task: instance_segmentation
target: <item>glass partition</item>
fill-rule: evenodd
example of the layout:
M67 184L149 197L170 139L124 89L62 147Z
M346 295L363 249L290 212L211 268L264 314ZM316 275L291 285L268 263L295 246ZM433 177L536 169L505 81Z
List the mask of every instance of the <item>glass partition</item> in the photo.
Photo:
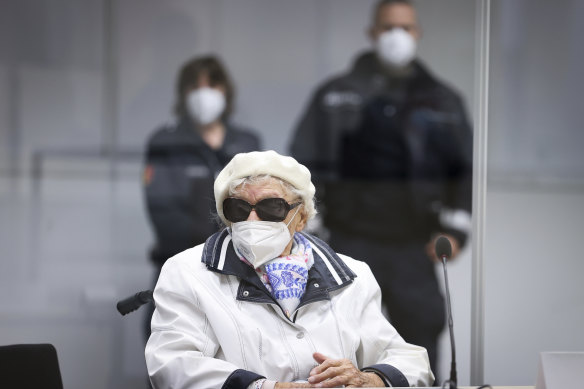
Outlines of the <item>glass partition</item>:
M584 4L576 1L510 1L492 0L491 5L489 80L488 173L484 250L484 381L493 385L534 385L541 351L583 351L584 345L581 329L584 325L584 289L581 281L584 265L580 258L580 241L584 231L584 158L581 150L584 140L580 119L582 107L581 91L584 84L580 69L584 66L584 48L579 42L583 32Z

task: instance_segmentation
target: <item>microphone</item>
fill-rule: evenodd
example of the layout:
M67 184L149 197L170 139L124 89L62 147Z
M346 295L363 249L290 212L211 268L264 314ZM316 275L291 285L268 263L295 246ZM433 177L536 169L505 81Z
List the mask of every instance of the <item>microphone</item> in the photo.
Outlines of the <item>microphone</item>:
M118 302L116 306L119 313L125 315L136 310L145 304L149 302L154 301L153 296L152 290L146 290L137 293L125 299Z
M442 384L442 388L445 388L447 383L449 388L450 389L457 389L457 376L455 352L455 345L453 329L453 323L451 305L449 287L446 266L446 261L452 256L452 249L450 241L445 236L441 236L436 240L435 247L435 252L437 256L441 261L443 265L445 284L448 319L448 323L450 335L451 347L451 365L450 378Z

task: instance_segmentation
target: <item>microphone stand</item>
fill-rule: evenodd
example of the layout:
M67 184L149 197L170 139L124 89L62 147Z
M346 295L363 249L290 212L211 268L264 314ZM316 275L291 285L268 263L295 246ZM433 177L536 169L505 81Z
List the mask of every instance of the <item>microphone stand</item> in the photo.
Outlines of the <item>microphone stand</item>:
M445 388L446 384L448 384L449 389L457 389L457 374L455 352L455 344L453 328L453 323L451 305L447 271L446 268L446 264L447 256L442 254L441 260L443 267L445 282L446 295L447 305L448 323L450 335L451 349L451 363L450 378L442 384L442 388Z

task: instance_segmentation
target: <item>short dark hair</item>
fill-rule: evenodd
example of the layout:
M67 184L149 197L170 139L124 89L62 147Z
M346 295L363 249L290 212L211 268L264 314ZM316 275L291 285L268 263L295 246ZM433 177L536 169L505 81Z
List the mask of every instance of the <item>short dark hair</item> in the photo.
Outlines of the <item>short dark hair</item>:
M233 104L235 93L235 89L227 70L218 57L211 55L195 57L189 60L182 65L177 78L176 83L174 113L178 116L183 116L188 114L186 103L186 96L187 92L198 85L198 80L202 73L208 76L211 86L223 86L225 90L226 103L226 107L221 117L225 120L229 117L233 109Z
M409 7L415 8L414 3L412 0L379 0L373 8L372 19L374 25L377 21L377 18L381 8L386 6L391 5L397 4L411 6Z

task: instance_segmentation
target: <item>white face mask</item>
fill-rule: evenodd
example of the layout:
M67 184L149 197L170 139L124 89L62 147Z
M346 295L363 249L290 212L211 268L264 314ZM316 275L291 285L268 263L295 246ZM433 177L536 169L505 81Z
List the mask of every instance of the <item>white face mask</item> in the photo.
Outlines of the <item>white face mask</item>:
M208 87L202 87L194 90L187 95L187 106L189 113L198 124L205 125L209 124L217 120L224 111L226 104L224 93L216 89Z
M413 36L401 28L394 28L394 29L381 33L376 42L376 49L379 59L386 64L396 67L403 67L410 63L414 58L416 54L417 43Z
M246 221L234 223L231 227L231 235L233 243L237 250L257 269L262 265L279 256L284 250L292 238L288 226L294 218L299 208L297 208L296 212L287 224L283 222L255 221Z

